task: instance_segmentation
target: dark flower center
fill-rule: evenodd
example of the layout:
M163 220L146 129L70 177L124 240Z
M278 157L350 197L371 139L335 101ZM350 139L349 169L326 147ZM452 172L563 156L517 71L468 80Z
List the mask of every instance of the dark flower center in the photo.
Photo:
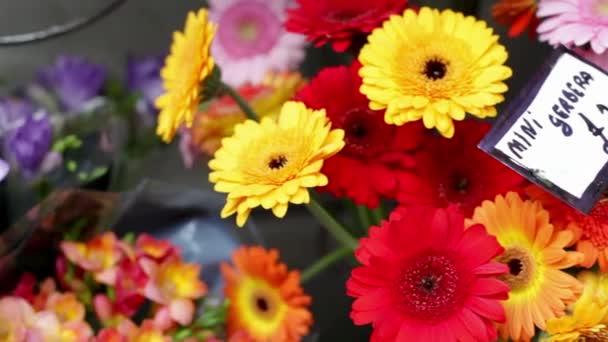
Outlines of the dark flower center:
M270 169L277 170L282 168L286 165L288 161L286 157L282 155L281 155L274 157L268 162L268 166Z
M523 266L521 260L514 258L516 259L512 259L507 262L507 267L508 265L509 269L510 274L516 276L520 274L522 270Z
M455 180L454 184L454 188L457 192L464 193L465 193L468 188L469 184L469 182L467 178L465 177L459 177Z
M268 303L265 298L261 297L257 297L259 298L256 298L256 306L260 311L264 312L268 311L269 307Z
M364 157L373 156L384 148L385 143L390 143L393 133L393 128L386 124L384 121L382 113L372 111L366 107L356 107L348 110L334 120L334 125L338 128L345 130L345 139L346 145L344 149L344 153L360 157Z
M426 62L423 73L429 79L435 81L444 78L447 72L447 64L439 59L431 59Z
M534 278L535 272L535 265L532 256L529 251L518 247L510 247L496 260L506 265L509 267L509 273L502 276L500 278L507 283L512 290L515 290L526 287Z
M251 300L252 309L254 309L257 317L269 320L273 320L278 312L279 307L279 303L273 298L272 294L268 293L267 290L261 289L256 289L252 295L250 300Z
M466 286L470 278L468 274L463 273L458 264L456 256L447 252L430 250L408 260L396 282L395 287L396 296L404 313L410 317L422 320L435 320L449 317L457 309L464 299Z

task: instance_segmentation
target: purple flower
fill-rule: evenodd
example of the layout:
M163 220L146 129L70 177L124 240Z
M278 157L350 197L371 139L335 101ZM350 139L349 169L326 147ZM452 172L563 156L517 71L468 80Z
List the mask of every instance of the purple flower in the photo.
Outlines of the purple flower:
M72 56L59 56L55 63L39 71L38 77L41 84L50 90L55 93L64 109L70 112L77 112L82 110L87 102L100 94L107 76L107 70L102 66L91 63L84 58Z
M158 111L154 104L157 97L163 93L163 86L160 71L164 64L165 54L161 55L151 56L140 58L129 57L127 64L127 85L128 89L141 95L136 105L136 109L139 114L148 115L156 115Z
M8 132L14 129L21 124L25 117L36 111L33 106L29 101L17 98L6 98L0 100L0 134Z
M7 144L8 152L17 163L25 176L30 176L36 174L41 168L52 146L53 130L52 124L48 114L43 110L27 114L19 127L10 132L8 137Z

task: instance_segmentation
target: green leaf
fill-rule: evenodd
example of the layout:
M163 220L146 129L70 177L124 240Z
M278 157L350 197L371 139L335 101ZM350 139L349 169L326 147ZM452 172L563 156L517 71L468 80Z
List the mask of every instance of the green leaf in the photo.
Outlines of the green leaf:
M198 318L193 326L205 329L209 329L217 327L223 325L226 320L227 315L229 306L228 300L225 300L221 305L215 306L209 306L205 308L203 314Z
M68 160L66 163L66 169L70 172L75 173L78 167L78 166L77 162L74 160Z

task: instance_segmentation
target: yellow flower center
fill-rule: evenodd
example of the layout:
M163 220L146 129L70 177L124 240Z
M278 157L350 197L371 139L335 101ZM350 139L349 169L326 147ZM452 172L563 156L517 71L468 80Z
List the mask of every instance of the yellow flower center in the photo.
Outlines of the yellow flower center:
M255 40L258 36L260 29L256 23L251 21L245 21L239 24L238 30L239 34L244 41L250 42Z
M199 282L197 271L188 265L176 263L172 263L162 267L159 275L159 279L164 293L171 298L189 298L195 294L197 290L197 286Z
M596 11L603 16L608 16L608 2L606 1L599 0L596 5Z
M278 289L274 288L263 280L250 278L243 281L237 298L238 304L242 309L243 321L248 325L249 329L257 338L262 339L267 336L271 336L280 326L284 318L287 311L287 306L283 301Z

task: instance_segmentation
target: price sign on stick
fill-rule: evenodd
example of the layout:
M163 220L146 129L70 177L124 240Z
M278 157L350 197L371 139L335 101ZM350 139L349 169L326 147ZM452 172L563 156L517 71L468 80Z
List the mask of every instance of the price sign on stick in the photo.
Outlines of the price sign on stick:
M557 49L535 77L500 117L491 131L482 141L479 147L502 162L579 210L588 213L602 194L608 182L608 74L580 57L564 49Z

